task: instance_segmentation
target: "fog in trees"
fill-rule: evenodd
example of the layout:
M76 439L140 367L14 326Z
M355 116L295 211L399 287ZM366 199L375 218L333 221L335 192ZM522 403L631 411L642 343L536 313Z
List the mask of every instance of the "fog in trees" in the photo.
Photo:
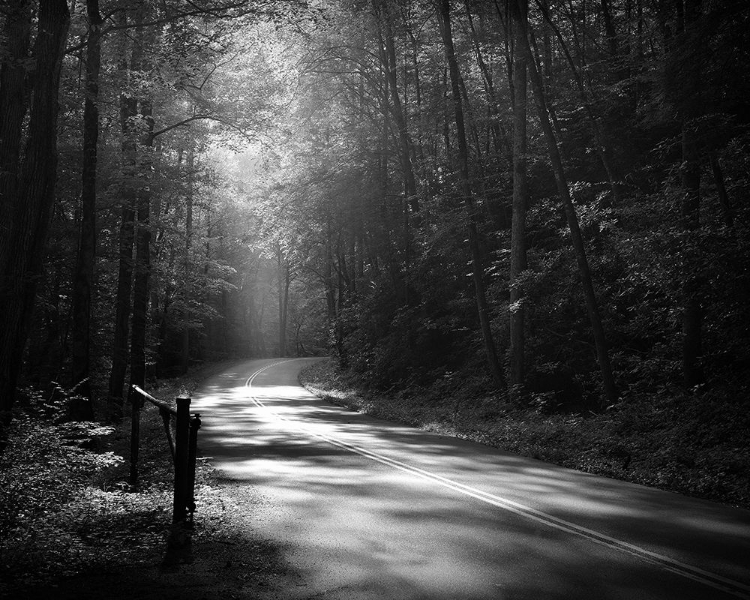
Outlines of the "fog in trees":
M311 3L96 1L75 4L13 0L1 8L0 137L0 406L6 426L26 401L29 385L66 394L72 419L119 420L127 404L127 386L183 373L198 364L236 357L329 355L372 390L461 385L479 400L546 413L598 413L636 402L690 397L716 408L748 397L749 326L748 277L748 9L742 1L611 0L599 3L510 0L323 0Z

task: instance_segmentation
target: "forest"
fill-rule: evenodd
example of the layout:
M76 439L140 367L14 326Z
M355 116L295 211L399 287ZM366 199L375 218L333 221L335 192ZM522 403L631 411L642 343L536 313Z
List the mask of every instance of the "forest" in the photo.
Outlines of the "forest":
M14 416L37 409L41 397L65 404L65 420L118 423L127 411L129 385L143 387L211 362L238 357L332 355L339 370L373 393L395 391L406 405L414 395L461 399L499 420L509 406L530 415L580 417L625 413L620 432L636 426L634 414L650 411L647 426L655 430L689 412L695 420L678 434L704 445L679 461L696 464L720 442L727 447L718 462L737 476L750 453L747 436L750 371L750 131L750 8L744 0L176 0L7 0L0 10L0 446L5 447Z

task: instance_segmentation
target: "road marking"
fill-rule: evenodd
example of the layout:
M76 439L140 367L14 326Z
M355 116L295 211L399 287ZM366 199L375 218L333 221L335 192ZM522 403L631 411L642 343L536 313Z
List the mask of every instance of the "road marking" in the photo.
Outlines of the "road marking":
M582 537L597 544L632 555L663 568L671 572L740 598L750 600L750 586L742 583L676 560L543 512L526 505L492 494L371 451L310 429L298 421L282 416L267 406L250 391L250 398L254 404L278 420L306 435L311 436L344 450L355 453L376 462L419 477L478 500L547 526ZM265 371L279 365L300 359L287 359L267 365L259 369L246 380L245 387L251 391L254 380Z

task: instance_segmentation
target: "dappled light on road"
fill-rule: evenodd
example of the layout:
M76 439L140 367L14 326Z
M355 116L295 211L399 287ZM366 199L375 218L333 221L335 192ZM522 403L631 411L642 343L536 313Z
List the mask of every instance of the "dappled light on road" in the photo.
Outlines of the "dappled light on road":
M326 598L467 598L716 598L732 596L678 572L668 572L651 555L690 565L728 579L748 582L747 566L737 557L750 555L750 515L655 490L580 473L494 450L483 446L374 419L324 403L295 384L300 364L284 363L257 374L249 387L245 378L253 373L237 371L209 383L196 400L196 410L203 412L202 450L228 478L256 485L267 501L257 515L260 532L290 546L286 560L295 568L304 585L295 585L297 599L324 592ZM272 360L255 364L255 369L272 364Z

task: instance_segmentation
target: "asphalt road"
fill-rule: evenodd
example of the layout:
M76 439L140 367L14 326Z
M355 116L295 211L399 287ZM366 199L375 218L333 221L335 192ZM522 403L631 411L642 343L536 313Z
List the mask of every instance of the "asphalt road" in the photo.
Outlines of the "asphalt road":
M298 385L297 375L309 359L289 360L250 360L208 380L195 395L194 406L203 418L199 449L228 477L254 486L265 501L246 507L255 514L258 534L278 544L290 571L267 596L285 599L321 598L345 600L614 599L699 599L750 598L750 512L627 483L581 473L454 438L431 434L342 409L316 398Z

